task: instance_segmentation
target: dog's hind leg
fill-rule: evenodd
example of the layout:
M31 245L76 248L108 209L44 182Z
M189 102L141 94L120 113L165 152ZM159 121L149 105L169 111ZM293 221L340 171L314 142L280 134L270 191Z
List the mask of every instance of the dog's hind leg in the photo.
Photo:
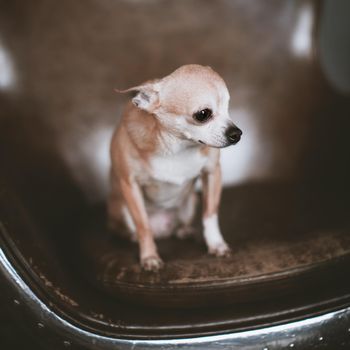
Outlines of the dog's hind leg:
M183 204L179 209L178 214L178 219L180 224L176 232L176 236L181 239L184 239L194 235L196 231L192 225L193 219L196 212L196 208L198 200L198 194L193 191L187 197Z

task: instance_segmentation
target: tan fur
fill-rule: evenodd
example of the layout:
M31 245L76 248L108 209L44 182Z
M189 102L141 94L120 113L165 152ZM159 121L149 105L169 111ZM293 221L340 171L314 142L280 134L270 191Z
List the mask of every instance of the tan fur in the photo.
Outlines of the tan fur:
M208 156L209 154L210 148L207 146L203 146L200 148L200 152L205 156Z
M202 175L202 183L204 203L203 208L203 214L204 218L211 217L209 216L213 215L218 212L218 209L221 196L221 169L218 163L214 171L215 172L204 172Z

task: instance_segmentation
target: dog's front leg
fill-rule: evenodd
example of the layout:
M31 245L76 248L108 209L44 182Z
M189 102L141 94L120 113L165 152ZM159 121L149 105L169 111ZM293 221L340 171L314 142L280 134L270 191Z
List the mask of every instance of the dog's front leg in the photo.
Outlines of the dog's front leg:
M218 209L221 196L221 173L220 164L218 161L217 164L213 170L205 170L202 174L203 203L203 218L204 236L208 249L209 253L218 256L226 256L230 254L230 249L222 236L218 222Z
M138 184L134 180L128 179L121 179L120 182L121 191L125 201L135 225L138 237L140 257L141 266L146 270L151 271L157 271L162 267L163 263L158 254L157 249L150 226L141 190Z

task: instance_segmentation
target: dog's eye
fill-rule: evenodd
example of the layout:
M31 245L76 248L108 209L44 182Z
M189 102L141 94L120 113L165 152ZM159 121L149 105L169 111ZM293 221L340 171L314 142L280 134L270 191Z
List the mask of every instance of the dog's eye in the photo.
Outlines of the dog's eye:
M203 123L207 121L211 118L213 114L211 109L206 108L193 114L193 118L197 121L201 123Z

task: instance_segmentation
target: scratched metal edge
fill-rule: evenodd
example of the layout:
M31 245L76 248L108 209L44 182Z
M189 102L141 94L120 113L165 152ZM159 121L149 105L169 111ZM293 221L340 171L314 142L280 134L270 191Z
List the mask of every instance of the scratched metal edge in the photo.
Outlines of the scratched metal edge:
M48 307L43 301L39 299L31 289L24 281L14 268L0 247L0 272L12 286L16 293L13 300L16 300L33 315L33 319L35 319L56 334L65 334L65 340L60 335L61 343L56 344L64 346L78 344L76 345L83 346L87 349L111 349L117 347L122 350L127 349L172 349L176 348L197 349L201 349L206 348L211 349L222 348L223 345L228 346L233 350L236 346L241 349L243 344L249 344L249 348L254 349L257 345L261 350L262 342L262 336L265 340L263 342L269 349L273 349L269 343L273 344L279 338L286 339L286 332L291 334L302 333L305 338L308 332L314 333L313 331L319 327L326 325L326 323L328 328L332 324L344 319L349 327L350 311L350 307L348 306L335 311L328 312L321 315L287 323L253 330L249 330L225 334L196 337L145 340L139 339L124 339L101 335L77 326L60 316Z

